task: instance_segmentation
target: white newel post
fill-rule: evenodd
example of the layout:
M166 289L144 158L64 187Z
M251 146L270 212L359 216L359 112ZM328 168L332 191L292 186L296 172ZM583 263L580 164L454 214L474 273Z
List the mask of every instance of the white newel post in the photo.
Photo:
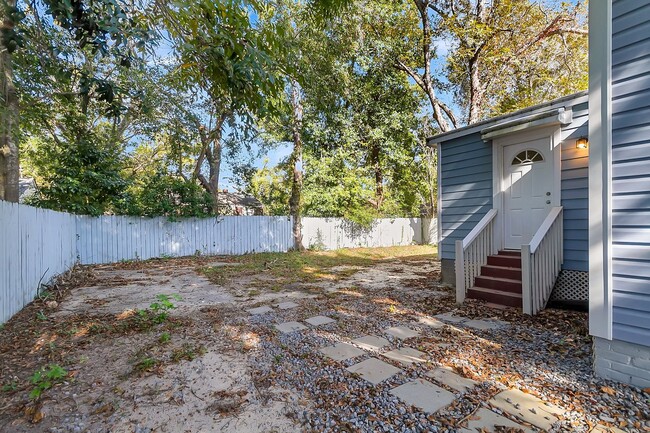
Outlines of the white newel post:
M465 280L465 264L463 246L463 241L458 239L455 243L455 263L456 285L456 302L460 304L464 302L466 293Z
M532 290L531 283L532 285L531 264L531 249L530 244L522 245L521 253L522 275L522 305L524 314L532 315Z

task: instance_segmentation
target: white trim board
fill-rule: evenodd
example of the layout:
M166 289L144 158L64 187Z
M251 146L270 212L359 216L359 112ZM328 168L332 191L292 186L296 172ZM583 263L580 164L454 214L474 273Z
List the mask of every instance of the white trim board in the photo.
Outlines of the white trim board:
M613 299L612 293L611 196L611 175L612 129L611 118L612 34L612 1L598 1L590 3L589 12L589 137L590 144L589 155L589 327L591 335L611 340L613 323L612 305Z
M551 198L552 202L552 206L560 206L561 200L561 127L554 125L555 126L544 128L536 128L531 130L514 133L494 139L492 142L492 167L493 209L497 210L494 235L495 245L498 250L503 249L504 235L504 220L503 173L504 169L503 150L505 146L517 144L540 139L549 138L551 149L553 156L554 172Z

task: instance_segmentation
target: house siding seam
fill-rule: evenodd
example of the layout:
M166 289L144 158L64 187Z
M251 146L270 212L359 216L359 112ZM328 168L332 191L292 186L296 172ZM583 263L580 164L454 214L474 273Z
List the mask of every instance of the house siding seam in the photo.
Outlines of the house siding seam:
M612 228L613 320L612 337L617 340L650 346L650 172L648 168L650 161L650 76L650 22L647 18L650 7L647 3L633 0L613 1L612 36Z
M482 141L480 132L476 132L444 142L441 147L441 153L439 162L441 169L441 228L440 257L444 260L455 260L455 241L463 239L493 206L492 173L492 143ZM563 269L584 272L588 271L588 151L576 149L575 139L587 136L587 103L582 103L571 107L569 100L566 105L573 109L573 121L561 128L562 147L561 152L561 203L564 208L564 226L565 230L564 255L565 259Z

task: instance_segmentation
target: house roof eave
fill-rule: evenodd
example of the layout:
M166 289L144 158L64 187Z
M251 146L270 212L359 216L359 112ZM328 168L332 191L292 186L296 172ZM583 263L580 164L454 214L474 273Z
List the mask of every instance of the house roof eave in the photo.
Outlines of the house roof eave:
M490 129L500 123L516 123L518 117L527 118L542 113L561 108L568 102L572 102L572 106L588 101L588 91L583 91L570 95L566 96L547 102L526 108L510 113L491 118L475 123L450 131L435 135L427 139L427 146L434 146L463 136Z

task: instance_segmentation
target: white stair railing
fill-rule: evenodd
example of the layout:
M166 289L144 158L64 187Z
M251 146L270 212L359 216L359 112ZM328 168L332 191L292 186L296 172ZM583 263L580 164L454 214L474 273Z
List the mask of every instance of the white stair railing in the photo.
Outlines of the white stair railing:
M535 315L545 307L553 289L557 278L560 272L563 261L563 208L559 206L552 209L532 239L530 243L522 246L522 291L523 313L531 315Z
M465 299L467 289L473 287L475 278L480 274L481 267L487 263L487 257L496 252L493 234L494 230L494 223L497 213L497 209L491 209L480 221L468 235L462 240L457 240L455 244L456 302L461 304Z

